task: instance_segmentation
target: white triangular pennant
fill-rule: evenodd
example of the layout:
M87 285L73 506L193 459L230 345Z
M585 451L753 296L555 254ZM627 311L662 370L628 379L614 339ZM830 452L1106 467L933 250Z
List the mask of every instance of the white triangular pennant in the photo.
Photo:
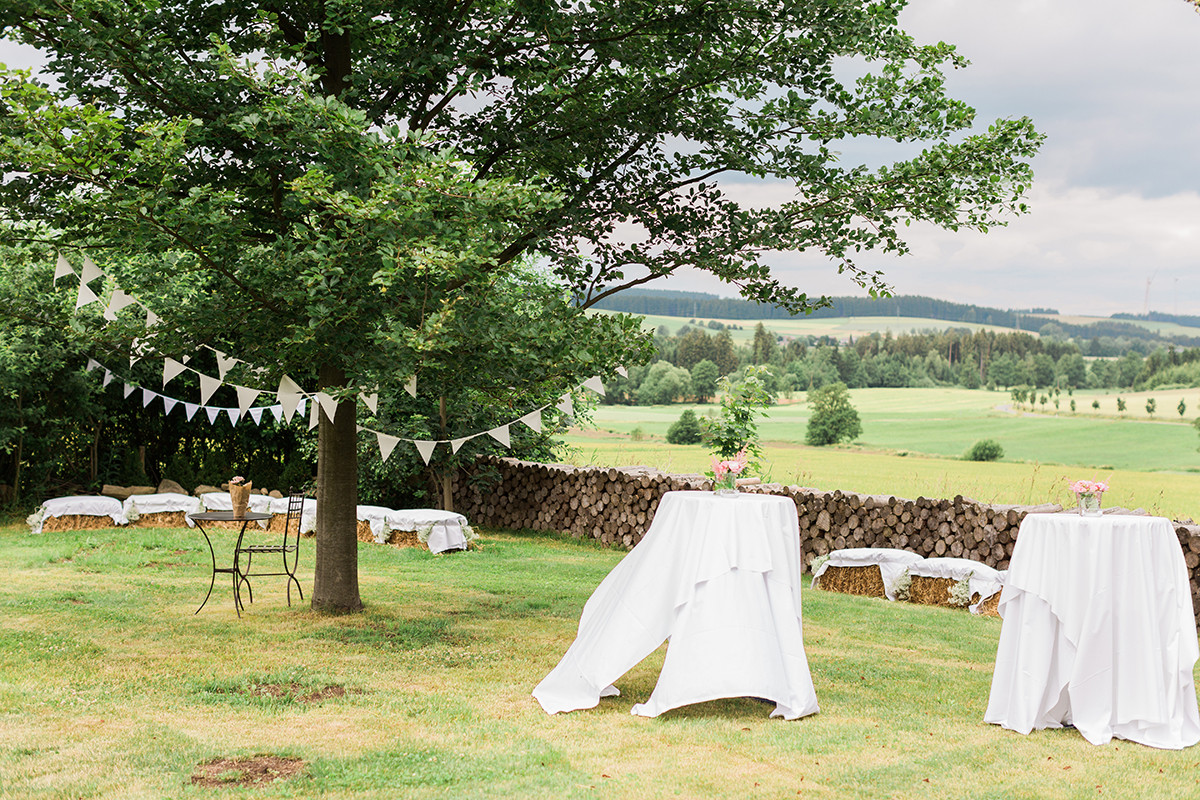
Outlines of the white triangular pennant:
M106 369L102 383L102 387L106 387L115 377L113 373L110 370Z
M336 399L327 393L323 392L317 392L315 396L321 409L324 413L326 417L331 423L334 422L338 408L338 403Z
M381 458L385 462L390 456L392 452L400 440L399 437L392 436L378 432L376 432L377 441L380 452Z
M570 416L574 416L573 401L572 395L569 393L562 397L560 401L556 406L557 409Z
M277 423L280 423L284 421L283 406L279 404L275 404L268 407L274 416Z
M248 412L256 425L261 425L263 414L267 407L261 406L249 409Z
M104 274L91 260L86 254L83 258L83 264L81 272L81 283L87 284Z
M583 386L592 390L603 396L605 395L605 390L601 376L594 376L583 382Z
M320 416L320 404L317 402L310 403L308 429L312 430L318 427Z
M518 421L524 423L533 430L537 432L542 432L542 424L541 409L529 413L519 418Z
M469 436L450 440L453 455L457 453L464 443L474 437L473 436Z
M86 364L86 370L89 372L102 367L95 359L88 357Z
M378 401L378 391L370 394L360 393L359 397L369 410L373 414L377 413Z
M69 274L73 275L77 274L62 254L58 252L54 276L54 281L55 285L59 279Z
M214 350L216 357L220 379L223 381L228 371L238 363L238 359L226 356L223 352Z
M509 425L506 424L486 432L506 447L510 447L510 436Z
M628 377L627 369L623 366L618 366L616 369L617 374L624 378Z
M163 376L163 387L165 388L168 383L186 369L185 365L178 361L169 357L164 359Z
M421 456L427 466L436 447L439 442L435 441L428 441L420 440L413 443Z
M113 291L103 316L106 320L115 321L117 313L129 305L135 302L134 298L118 288Z
M146 318L146 327L153 327L159 323L159 319L158 315L151 311L147 309Z
M232 426L236 427L236 425L239 419L239 409L235 408L225 408L224 410L228 416Z
M241 386L235 386L235 390L238 398L239 416L246 414L257 398L261 394L260 390L250 388Z
M77 299L75 308L77 310L99 299L95 293L85 283L80 281Z
M283 375L280 381L276 396L285 419L290 422L303 395L302 389L289 376Z
M165 414L169 415L180 401L176 399L165 396L161 396L164 406Z
M417 380L415 374L405 383L405 391L415 398L417 393Z
M142 400L144 408L148 407L157 395L157 394L150 390L143 388L142 391Z
M137 387L128 383L124 383L124 398L128 399Z
M191 421L199 409L199 405L193 403L185 402L183 403L187 420Z
M221 381L210 376L201 373L197 373L199 378L200 386L200 404L205 405L215 392L221 385Z
M205 406L204 410L208 417L211 424L215 424L216 419L222 409L215 407L209 407Z

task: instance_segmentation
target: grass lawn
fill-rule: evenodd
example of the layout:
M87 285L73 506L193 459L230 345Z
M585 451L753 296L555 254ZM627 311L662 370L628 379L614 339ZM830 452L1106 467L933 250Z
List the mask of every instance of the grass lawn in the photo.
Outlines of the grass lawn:
M333 617L285 606L282 581L259 579L255 603L239 621L227 587L219 583L207 607L194 616L209 579L208 553L198 533L181 530L126 529L32 535L19 526L0 527L0 796L7 798L118 798L213 797L215 791L189 783L198 764L218 757L269 754L302 758L308 765L299 777L251 789L218 790L220 797L483 798L747 798L1192 798L1200 794L1200 751L1157 751L1123 741L1093 748L1072 730L1044 731L1025 737L982 723L1000 621L949 611L805 590L805 638L821 713L792 723L767 719L771 707L745 698L699 704L653 719L632 717L629 708L651 692L662 657L661 649L617 682L624 694L588 711L550 717L529 696L534 685L553 667L571 641L584 600L623 554L559 537L485 530L480 551L446 556L370 545L359 548L364 614ZM231 552L232 533L215 532L218 553ZM311 546L301 572L311 577Z
M766 477L783 483L909 497L966 495L982 501L1005 503L1071 502L1066 483L1080 477L1112 478L1105 504L1144 509L1171 517L1200 519L1200 439L1189 421L1181 423L1173 407L1182 396L1191 412L1200 411L1200 389L1176 390L1169 396L1159 391L1160 408L1170 399L1169 417L1148 418L1139 395L1126 395L1130 411L1124 419L1115 414L1115 395L1076 392L1078 413L1035 413L1014 411L1007 393L941 388L937 389L852 389L852 401L862 418L863 434L852 446L813 448L802 445L809 415L807 403L797 401L772 407L758 425L768 461ZM685 408L693 408L699 416L714 412L715 406L649 406L599 406L594 415L595 428L576 431L564 438L573 451L569 460L585 463L625 465L643 464L675 472L703 472L711 467L703 446L669 446L660 439ZM999 441L1006 453L1004 462L974 463L958 459L975 442L986 437ZM632 442L629 435L638 427L650 440ZM1089 403L1101 397L1101 413L1093 412Z

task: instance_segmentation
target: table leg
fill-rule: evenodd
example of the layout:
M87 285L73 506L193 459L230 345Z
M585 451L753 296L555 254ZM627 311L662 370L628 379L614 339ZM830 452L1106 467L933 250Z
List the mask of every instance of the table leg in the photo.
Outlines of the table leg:
M212 563L212 574L208 591L204 599L194 614L198 614L202 609L211 595L215 582L215 578L217 571L215 557L215 553L210 540L205 531L201 522L196 521L196 525L200 530L205 539L210 551L210 556Z

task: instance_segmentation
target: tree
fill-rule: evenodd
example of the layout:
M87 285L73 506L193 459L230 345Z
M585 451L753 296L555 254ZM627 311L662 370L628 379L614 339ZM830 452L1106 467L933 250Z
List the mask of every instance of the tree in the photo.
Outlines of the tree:
M775 335L767 330L761 321L756 326L752 343L751 359L754 364L765 364L770 362L776 351L776 342Z
M661 360L652 365L638 391L637 398L638 405L660 405L673 403L689 394L691 390L690 376L688 370L673 365L666 361Z
M1100 407L1100 403L1098 399L1094 399L1092 403L1092 408L1097 411L1098 411Z
M674 444L695 444L702 441L702 431L699 421L693 409L685 409L677 421L670 426L666 435L667 442Z
M1178 413L1182 419L1186 411L1187 407L1184 399L1182 397L1176 408Z
M942 69L966 64L948 44L918 46L897 27L902 4L874 5L838 0L835 8L794 0L758 7L738 2L581 4L377 4L281 2L216 6L191 0L115 4L88 0L11 0L2 23L4 36L44 49L53 83L41 86L19 71L0 72L0 200L9 234L130 258L114 275L163 320L153 331L124 319L116 333L173 358L208 343L266 372L235 372L232 381L267 389L285 373L332 397L337 411L319 425L317 566L314 607L358 609L355 509L357 396L365 391L393 392L442 350L449 330L496 298L492 287L526 257L538 257L576 301L562 320L599 372L641 357L635 334L619 322L585 321L582 310L612 293L694 266L739 286L743 296L798 311L828 303L775 280L759 258L770 251L821 251L872 294L888 291L880 275L857 266L854 252L907 253L902 233L912 221L983 230L1020 211L1039 137L1027 119L998 120L985 133L969 134L974 110L945 96ZM840 162L834 142L848 135L925 144L917 157L875 170ZM796 198L767 209L741 207L714 179L738 175L795 185ZM874 70L847 88L834 77L836 62L857 55ZM611 233L619 224L636 230L629 242Z
M716 393L720 376L719 367L712 361L705 359L697 363L691 370L691 384L698 403L708 402Z
M1153 416L1157 409L1157 404L1155 398L1149 398L1146 402L1145 407L1148 415Z
M1123 414L1126 410L1126 402L1122 397L1117 397L1116 402L1117 409L1118 413Z
M806 443L815 446L822 446L856 439L861 433L861 423L857 412L851 404L848 390L844 383L836 382L809 392L808 399L811 411L806 434Z

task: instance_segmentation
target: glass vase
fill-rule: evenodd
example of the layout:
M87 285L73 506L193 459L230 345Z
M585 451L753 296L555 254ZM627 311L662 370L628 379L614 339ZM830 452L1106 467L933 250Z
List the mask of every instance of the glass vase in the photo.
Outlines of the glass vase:
M714 491L717 496L736 496L739 492L736 482L736 475L730 472L714 480Z
M1102 494L1098 493L1078 493L1077 495L1079 514L1086 517L1097 517L1102 515L1101 508L1101 502Z

